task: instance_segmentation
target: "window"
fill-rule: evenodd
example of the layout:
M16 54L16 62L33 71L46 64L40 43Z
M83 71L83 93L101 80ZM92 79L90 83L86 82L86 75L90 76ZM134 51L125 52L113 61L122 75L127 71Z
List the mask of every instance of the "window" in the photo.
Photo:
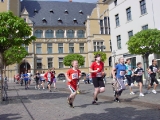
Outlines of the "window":
M64 14L65 12L65 15L67 15L69 14L68 10L65 10Z
M112 43L110 39L110 49L112 52Z
M82 30L78 30L77 34L78 38L84 38L85 36L84 35L84 31Z
M142 25L142 30L147 30L148 29L148 25L144 25L143 27Z
M47 21L44 17L42 20L43 23L47 23Z
M41 54L42 52L41 48L42 49L41 47L41 43L36 43L36 52L37 54Z
M135 69L136 67L136 57L130 58L131 60L131 67Z
M1 0L1 2L4 2L4 0Z
M43 33L42 30L36 30L34 35L36 36L34 37L41 38L43 37Z
M26 22L26 18L24 18L25 23Z
M72 30L68 30L67 33L67 37L70 38L74 38L74 33L76 33Z
M48 58L48 69L52 68L53 66L53 59L52 58Z
M52 43L48 43L47 46L47 50L48 54L52 54Z
M69 43L69 53L74 53L74 43Z
M24 47L27 52L29 51L28 48L28 46L23 44L22 46Z
M83 13L83 11L81 10L79 12L81 16Z
M42 59L37 59L37 69L42 69Z
M53 31L51 30L47 30L45 33L45 38L53 38Z
M110 18L108 16L108 33L110 36Z
M100 20L100 28L101 34L104 34L103 24L103 20Z
M63 53L63 43L58 43L58 51L59 53Z
M63 68L64 67L63 62L63 58L59 58L59 68Z
M56 37L59 38L64 38L64 31L63 30L59 30L57 31L56 32Z
M130 7L126 9L127 19L127 21L130 21L132 19L131 14L131 8Z
M59 25L60 24L62 24L63 23L60 17L58 20Z
M129 39L133 36L133 31L129 31L128 33Z
M117 6L117 0L114 1L115 6Z
M116 27L118 27L120 25L119 20L119 14L118 14L116 15L115 15Z
M103 42L94 42L94 49L95 53L97 51L103 51Z
M117 37L117 48L120 49L121 49L121 36L119 34Z
M84 53L84 43L80 43L79 46L80 53Z
M145 14L146 13L147 13L146 7L146 3L145 0L141 0L140 3L141 15Z

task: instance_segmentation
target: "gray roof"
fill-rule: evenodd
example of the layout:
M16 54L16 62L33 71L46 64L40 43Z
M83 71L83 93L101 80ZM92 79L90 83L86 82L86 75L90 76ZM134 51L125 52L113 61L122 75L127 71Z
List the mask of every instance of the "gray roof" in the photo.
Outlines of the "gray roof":
M34 24L34 26L45 26L43 27L52 26L75 26L77 27L84 26L84 23L87 18L88 15L91 15L92 10L96 7L96 4L92 3L88 3L72 2L67 2L49 1L22 1L21 4L21 10L22 12L25 7L29 14L29 16L31 20ZM58 23L58 19L60 18L61 19L63 23L61 24ZM77 23L75 25L73 21L75 17L76 21L77 19ZM45 18L47 22L48 23L43 23L43 18ZM78 12L81 10L82 10L83 14L82 15ZM68 15L65 14L65 10L69 11L68 12ZM35 9L39 12L38 13L34 13ZM52 9L54 13L50 13L50 10Z

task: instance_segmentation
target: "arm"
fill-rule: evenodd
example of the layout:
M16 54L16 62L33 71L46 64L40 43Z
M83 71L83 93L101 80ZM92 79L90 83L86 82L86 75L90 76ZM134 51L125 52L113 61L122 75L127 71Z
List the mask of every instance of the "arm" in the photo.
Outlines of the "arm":
M65 75L66 78L68 82L71 82L71 79L69 77L69 70Z
M113 68L112 70L112 74L113 78L116 78L115 74L116 70L116 68Z
M95 70L93 70L94 68L93 62L89 70L90 73L94 73L98 72L99 69Z

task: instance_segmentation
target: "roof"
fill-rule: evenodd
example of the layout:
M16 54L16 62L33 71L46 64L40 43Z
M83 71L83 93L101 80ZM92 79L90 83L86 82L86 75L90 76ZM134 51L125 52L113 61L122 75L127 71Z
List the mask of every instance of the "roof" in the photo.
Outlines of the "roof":
M68 2L50 1L22 1L21 4L21 10L22 12L25 7L27 11L28 11L30 20L34 23L34 26L75 26L79 27L81 26L85 26L84 23L87 18L88 15L91 15L92 11L96 6L96 4L94 3L88 3L72 2ZM68 15L65 14L65 10L69 11L68 12ZM42 22L43 19L44 17L47 22ZM60 17L62 23L58 22L58 20ZM74 19L78 20L77 21L74 25ZM34 14L35 9L39 12L35 13ZM78 13L81 11L84 13L82 14ZM52 11L54 12L49 12Z

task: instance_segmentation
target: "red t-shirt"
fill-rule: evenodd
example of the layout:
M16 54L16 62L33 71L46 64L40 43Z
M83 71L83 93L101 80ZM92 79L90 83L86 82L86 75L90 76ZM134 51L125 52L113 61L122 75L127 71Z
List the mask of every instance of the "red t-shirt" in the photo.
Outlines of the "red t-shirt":
M101 62L98 64L96 61L92 63L90 67L92 70L97 70L99 68L98 72L92 73L91 74L92 78L97 77L102 77L102 73L104 69L104 64L105 63Z
M72 86L75 87L77 86L77 83L79 79L81 72L82 71L78 70L69 69L67 72L67 74L69 78L69 79L72 81L67 83L67 84Z

